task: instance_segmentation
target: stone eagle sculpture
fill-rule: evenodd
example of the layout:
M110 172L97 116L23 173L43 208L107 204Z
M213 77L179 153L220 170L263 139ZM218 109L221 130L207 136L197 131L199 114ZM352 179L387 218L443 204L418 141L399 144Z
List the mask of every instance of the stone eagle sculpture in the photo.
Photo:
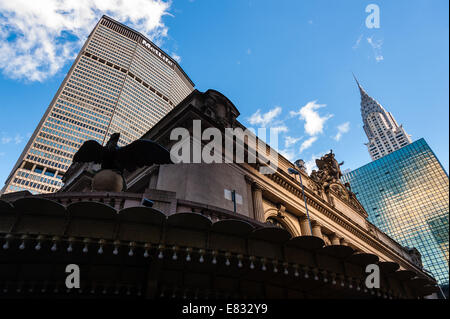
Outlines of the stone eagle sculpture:
M94 163L101 164L101 170L95 173L91 183L92 191L99 191L120 192L127 188L123 173L125 169L130 173L140 167L156 164L173 164L168 150L151 140L139 139L123 147L118 147L118 142L120 137L120 133L113 133L105 146L104 146L93 140L86 141L75 154L73 158L73 163Z
M130 172L140 167L156 164L173 164L170 157L170 152L155 142L150 140L140 139L135 141L130 144L123 147L118 147L118 142L120 137L120 133L113 133L105 146L103 146L93 140L86 141L75 154L73 158L73 162L92 162L100 164L102 169L108 169L113 170L122 174L125 169Z

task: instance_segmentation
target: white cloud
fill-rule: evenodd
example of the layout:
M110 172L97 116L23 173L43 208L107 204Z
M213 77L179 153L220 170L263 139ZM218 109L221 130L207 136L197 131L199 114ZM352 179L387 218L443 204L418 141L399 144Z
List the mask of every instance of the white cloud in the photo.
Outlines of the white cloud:
M306 140L301 144L299 152L301 153L302 152L307 149L311 147L312 145L318 138L317 136L313 136Z
M250 55L251 55L252 52L250 48L248 49L247 50L247 54Z
M283 150L279 150L279 153L283 156L290 161L294 161L295 157L295 155L296 155L294 151L290 149L285 149Z
M315 162L315 158L314 158L310 160L305 162L305 167L308 174L312 174L311 173L313 169L317 169L316 163Z
M17 134L14 138L14 143L16 144L20 144L23 140L23 136L19 134Z
M298 111L297 112L293 111L289 112L291 116L299 116L299 119L305 121L304 129L308 135L313 136L323 132L323 128L326 121L334 115L329 114L322 117L316 110L327 105L316 104L316 101L309 102Z
M374 40L373 36L369 37L367 37L367 42L369 43L373 50L375 58L376 61L379 62L384 60L384 58L382 54L382 50L383 40Z
M286 136L285 139L285 147L287 148L294 145L303 138L300 138L302 137L297 138L289 136Z
M12 140L12 138L8 136L3 136L0 141L1 141L2 144L7 144L11 142Z
M282 108L278 106L273 109L267 112L267 113L262 114L259 108L253 115L252 114L248 120L248 122L252 125L258 125L262 127L266 127L270 123L282 112Z
M2 132L2 136L3 135L0 140L0 143L3 144L8 144L12 142L15 144L20 144L24 140L24 136L20 134L17 134L13 137L6 133L7 132Z
M280 133L284 133L288 132L288 127L284 125L282 125L278 126L270 127L270 131L271 130L278 134Z
M58 72L69 61L73 60L78 51L102 14L106 14L147 35L158 44L167 34L168 29L162 21L162 17L169 14L170 2L161 0L79 0L75 1L65 0L41 0L37 1L21 0L0 0L0 67L7 76L18 79L25 79L33 81L42 81Z
M316 170L318 169L316 164L315 161L315 160L320 158L323 156L317 154L325 154L328 152L320 152L322 153L314 154L312 155L310 159L311 160L306 161L305 164L306 170L308 173L309 175L315 168Z
M0 157L2 157L6 155L6 153L4 152L0 152Z
M181 59L182 60L180 56L175 53L172 53L171 56L177 63L181 63Z
M339 141L341 139L342 135L348 132L349 132L350 128L350 122L346 122L342 124L341 124L337 127L338 131L338 132L333 138L337 141Z
M308 174L311 174L312 170L317 169L317 167L315 161L315 160L320 158L320 156L316 155L312 155L311 159L305 162L306 172L307 170Z

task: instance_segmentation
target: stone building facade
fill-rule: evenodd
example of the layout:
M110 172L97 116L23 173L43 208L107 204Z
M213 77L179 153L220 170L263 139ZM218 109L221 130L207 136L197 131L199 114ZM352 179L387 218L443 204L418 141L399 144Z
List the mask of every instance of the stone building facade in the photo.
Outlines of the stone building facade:
M422 269L420 254L402 247L369 222L365 211L349 188L339 182L339 167L332 153L325 155L318 164L320 169L311 176L300 170L306 191L303 196L300 183L287 171L295 166L276 152L278 166L274 168L259 158L256 162L186 163L145 167L125 175L127 190L119 193L92 191L91 180L98 170L95 164L74 164L65 175L65 185L58 193L33 196L22 193L7 194L0 199L0 230L10 263L26 264L38 255L49 264L80 263L82 271L88 272L80 296L125 295L153 298L182 297L237 298L422 298L437 292L436 281ZM181 142L170 138L174 128L181 128L190 133L182 141L193 150L207 146L209 141L195 140L195 121L200 121L202 129L216 128L223 132L227 129L245 128L237 119L239 112L230 100L217 91L209 90L205 94L195 90L142 137L153 140L170 149ZM3 270L0 280L9 290L35 285L43 290L44 281L53 288L62 286L57 280L58 267L51 268L52 280L43 280L35 270L21 270L8 280L12 270L4 266L5 258L1 258ZM365 285L366 267L369 263L378 265L381 272L380 289L370 289ZM22 241L30 252L27 262L20 257ZM267 158L273 157L270 147L257 140L258 145L263 145ZM311 223L310 229L306 212L305 197ZM33 250L39 242L46 249ZM76 292L64 289L64 293L73 296ZM153 202L152 208L146 207L149 199ZM222 145L226 145L226 137L222 136ZM59 253L52 252L52 247L57 247ZM253 150L246 147L246 156ZM262 167L269 168L262 174ZM21 220L18 216L30 217ZM53 222L40 223L47 219Z

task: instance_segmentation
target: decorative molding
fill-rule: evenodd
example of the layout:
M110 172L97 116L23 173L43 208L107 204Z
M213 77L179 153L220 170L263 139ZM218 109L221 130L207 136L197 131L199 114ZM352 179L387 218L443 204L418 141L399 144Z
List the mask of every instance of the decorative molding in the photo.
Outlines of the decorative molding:
M306 188L305 189L307 204L315 209L326 217L340 226L364 242L383 252L387 256L388 256L393 260L399 261L400 265L403 260L407 262L414 267L416 267L412 262L406 259L394 250L387 249L379 240L371 234L369 236L366 229L363 229L333 207L327 207L325 201L317 195ZM303 200L303 195L299 186L295 185L292 180L290 182L291 177L286 178L279 172L270 175L266 175L268 178L288 191Z

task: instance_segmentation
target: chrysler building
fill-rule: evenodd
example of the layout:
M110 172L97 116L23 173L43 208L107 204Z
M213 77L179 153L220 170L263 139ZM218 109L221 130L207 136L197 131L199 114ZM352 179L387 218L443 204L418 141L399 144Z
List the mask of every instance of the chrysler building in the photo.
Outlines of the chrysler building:
M361 86L355 76L355 78L361 95L361 113L364 125L363 128L369 140L366 144L368 148L372 160L376 160L405 146L413 142L402 126L398 124L390 112L386 111L376 100L369 96Z

